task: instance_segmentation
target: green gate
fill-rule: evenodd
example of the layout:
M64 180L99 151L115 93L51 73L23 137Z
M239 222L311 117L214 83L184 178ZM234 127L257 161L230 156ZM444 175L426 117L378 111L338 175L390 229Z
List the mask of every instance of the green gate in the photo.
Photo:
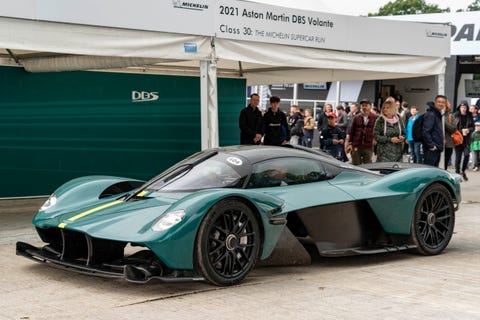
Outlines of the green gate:
M87 175L113 175L144 179L149 179L188 155L200 150L200 81L198 77L153 75L101 72L27 73L22 68L0 67L0 193L0 197L43 195L50 194L56 187L72 178ZM220 145L237 144L239 140L238 117L240 111L245 105L245 79L218 79L218 90Z

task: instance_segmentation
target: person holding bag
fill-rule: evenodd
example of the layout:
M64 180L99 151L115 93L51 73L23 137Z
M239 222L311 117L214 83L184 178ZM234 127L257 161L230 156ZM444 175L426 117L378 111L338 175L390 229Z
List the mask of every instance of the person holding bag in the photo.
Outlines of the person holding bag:
M465 172L467 168L469 160L470 152L469 146L470 142L470 136L474 129L474 124L472 114L468 110L468 105L466 102L462 102L459 107L455 115L458 120L457 121L456 128L461 132L463 136L463 140L462 144L455 146L455 172L462 175L464 181L468 181L468 178ZM463 163L462 160L462 155L463 157Z

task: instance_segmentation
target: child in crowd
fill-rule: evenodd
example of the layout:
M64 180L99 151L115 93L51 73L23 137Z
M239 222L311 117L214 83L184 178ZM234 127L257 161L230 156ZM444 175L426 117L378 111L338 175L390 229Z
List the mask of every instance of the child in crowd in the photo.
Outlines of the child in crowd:
M473 167L474 165L473 171L477 171L479 170L480 162L480 121L476 121L478 122L475 122L475 130L472 135L471 140L470 150L472 151L473 155Z

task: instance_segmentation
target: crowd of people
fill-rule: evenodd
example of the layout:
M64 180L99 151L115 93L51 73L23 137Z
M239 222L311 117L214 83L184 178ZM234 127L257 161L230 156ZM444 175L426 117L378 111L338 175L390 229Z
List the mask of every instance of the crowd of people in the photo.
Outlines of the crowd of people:
M349 105L340 105L335 108L327 103L314 120L312 109L303 109L293 104L288 115L279 109L280 98L275 96L270 97L270 107L264 112L259 110L258 105L260 100L258 94L251 94L249 105L241 111L239 121L241 136L241 144L261 144L270 145L297 144L312 148L316 126L319 136L319 148L329 153L339 160L357 165L371 163L374 159L378 162L403 162L405 156L415 163L421 163L438 167L443 153L445 171L452 163L452 155L455 155L454 171L462 176L464 181L468 180L466 173L470 162L474 163L472 171L478 171L480 166L480 111L477 105L470 105L464 100L456 108L452 108L446 96L438 95L433 101L427 102L427 110L421 115L419 106L409 106L407 102L390 96L384 100L379 110L367 98Z

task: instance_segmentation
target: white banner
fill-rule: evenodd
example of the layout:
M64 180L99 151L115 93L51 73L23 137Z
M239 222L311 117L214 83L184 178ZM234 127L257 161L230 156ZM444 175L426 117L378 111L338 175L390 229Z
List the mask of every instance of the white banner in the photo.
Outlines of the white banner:
M13 17L38 20L121 28L178 33L194 35L213 35L213 9L215 0L141 0L131 1L109 0L16 0L0 5L0 16Z
M350 17L317 12L311 12L261 4L251 2L230 0L222 0L217 3L215 27L216 36L222 38L292 45L321 48L336 49L340 48L345 49L346 40L348 33L347 22Z
M354 52L379 53L445 57L450 55L449 42L450 28L445 25L421 24L341 15L273 6L246 1L232 0L144 0L130 1L108 0L16 0L0 7L0 16L6 16L48 21L132 29L178 33L191 35L214 36L221 38L298 46Z
M474 11L470 12L443 13L435 14L425 14L413 15L397 16L381 17L385 19L391 19L409 21L445 23L451 23L451 55L476 55L480 54L480 11Z
M224 38L311 47L344 51L399 54L434 56L450 56L449 39L450 28L445 25L433 25L397 22L385 23L381 20L363 17L357 17L310 11L274 6L245 1L227 0L217 1L215 16L216 20L215 32L217 37Z

